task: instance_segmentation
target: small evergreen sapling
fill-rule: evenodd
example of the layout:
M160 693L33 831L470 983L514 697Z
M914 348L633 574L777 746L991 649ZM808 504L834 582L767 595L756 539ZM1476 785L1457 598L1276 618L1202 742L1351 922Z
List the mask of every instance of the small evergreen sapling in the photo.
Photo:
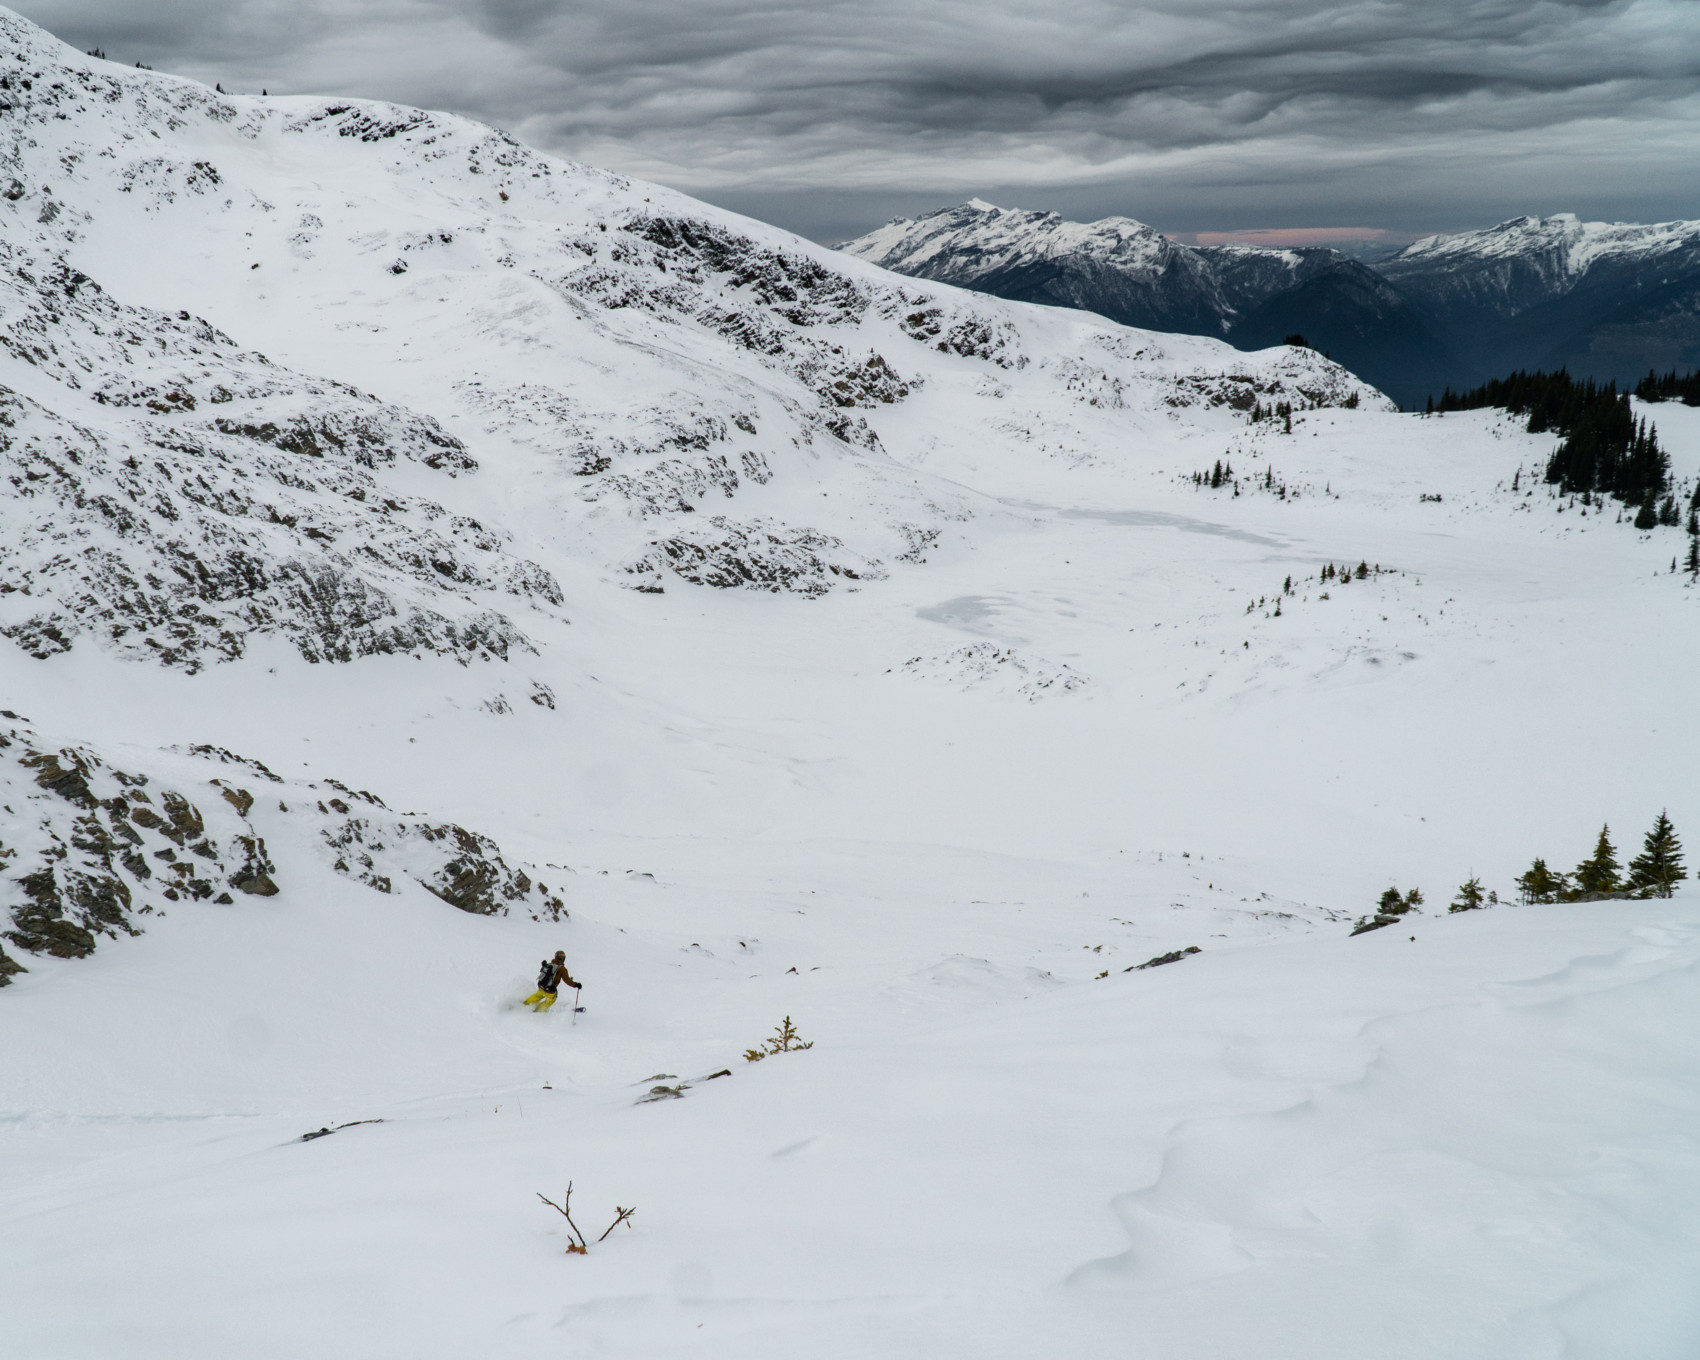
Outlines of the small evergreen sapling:
M1473 876L1459 887L1457 896L1449 907L1449 912L1454 913L1479 909L1483 907L1486 898L1478 876Z
M1646 835L1642 853L1629 863L1628 888L1641 897L1670 897L1676 883L1687 877L1681 845L1666 812L1662 810L1655 824Z
M757 1062L773 1054L784 1052L805 1050L813 1047L813 1041L802 1041L788 1014L780 1026L776 1026L774 1035L763 1041L761 1047L746 1050L743 1056L749 1062Z

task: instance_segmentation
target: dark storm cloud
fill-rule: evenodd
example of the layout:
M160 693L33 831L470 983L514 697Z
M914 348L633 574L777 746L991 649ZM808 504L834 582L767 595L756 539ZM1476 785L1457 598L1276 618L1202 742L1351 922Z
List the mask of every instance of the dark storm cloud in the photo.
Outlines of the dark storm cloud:
M24 0L23 11L71 41L239 87L360 93L463 110L569 155L672 184L827 237L974 192L1083 215L1125 211L1182 229L1358 220L1423 228L1561 208L1620 216L1700 215L1700 172L1693 149L1700 118L1700 20L1694 0L1355 0L1156 0L856 0L315 0Z

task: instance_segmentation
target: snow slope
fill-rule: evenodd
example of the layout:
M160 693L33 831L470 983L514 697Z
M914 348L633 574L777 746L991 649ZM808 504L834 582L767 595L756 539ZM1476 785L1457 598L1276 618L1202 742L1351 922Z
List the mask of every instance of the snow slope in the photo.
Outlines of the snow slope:
M542 157L464 120L354 101L242 99L85 59L6 14L4 403L0 797L9 986L0 987L0 1263L7 1344L32 1357L365 1354L452 1358L534 1343L583 1355L1362 1355L1689 1357L1696 1344L1695 899L1443 915L1452 887L1474 872L1503 894L1533 855L1580 860L1604 819L1625 847L1662 807L1694 835L1693 586L1668 568L1687 539L1550 498L1537 477L1551 444L1491 412L1408 418L1310 352L1250 353L904 279L669 193ZM559 946L586 987L584 1016L519 1011L540 957ZM634 1203L636 1224L574 1258L551 1209L569 1179L588 1234ZM1346 935L1390 880L1429 894L1409 928ZM1686 493L1700 474L1700 426L1652 407ZM815 1047L749 1064L740 1057L787 1014ZM1214 492L1190 476L1224 458L1235 476ZM1292 431L1249 410L1293 402ZM1382 566L1342 584L1322 568Z
M634 884L604 896L632 926L573 932L588 1008L576 1026L499 1005L490 982L522 986L515 953L553 937L494 937L466 916L416 934L414 914L327 893L251 920L150 932L128 959L98 958L64 981L71 1006L41 990L8 998L8 1182L0 1196L10 1344L30 1356L362 1353L453 1357L540 1344L573 1355L1110 1355L1432 1356L1689 1356L1700 1329L1692 1288L1700 1166L1695 1140L1700 901L1496 912L1383 932L1214 949L1164 968L1071 985L999 964L1014 933L1003 913L953 914L985 953L870 983L861 920L803 922L771 902L728 903L713 934L688 893ZM559 1200L571 1179L577 1222L593 1240L621 1205L637 1207L635 1227L570 1258L561 1220L533 1196ZM787 1009L816 1047L750 1066L737 1054ZM1063 953L1086 922L1054 917L1018 931ZM75 1075L16 1062L20 1048L89 1054ZM370 976L372 955L409 978L399 989ZM311 1142L305 1132L375 1118ZM807 983L784 969L825 962ZM658 1086L685 1094L639 1103Z

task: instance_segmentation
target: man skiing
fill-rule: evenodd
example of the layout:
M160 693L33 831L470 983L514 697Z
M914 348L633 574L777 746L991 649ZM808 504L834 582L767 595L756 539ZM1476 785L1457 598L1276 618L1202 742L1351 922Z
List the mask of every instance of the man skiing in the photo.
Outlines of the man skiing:
M565 964L565 952L557 950L552 960L544 960L540 967L537 990L525 999L522 1004L531 1006L539 1013L548 1011L556 1001L559 987L564 985L577 990L580 986L571 976Z

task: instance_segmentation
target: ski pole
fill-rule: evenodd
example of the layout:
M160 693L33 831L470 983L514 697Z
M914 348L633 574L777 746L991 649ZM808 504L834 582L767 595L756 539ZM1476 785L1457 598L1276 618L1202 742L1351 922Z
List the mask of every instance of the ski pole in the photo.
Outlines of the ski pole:
M579 1004L581 992L579 987L575 986L575 999L572 1019L569 1024L576 1027L576 1017L580 1009Z

